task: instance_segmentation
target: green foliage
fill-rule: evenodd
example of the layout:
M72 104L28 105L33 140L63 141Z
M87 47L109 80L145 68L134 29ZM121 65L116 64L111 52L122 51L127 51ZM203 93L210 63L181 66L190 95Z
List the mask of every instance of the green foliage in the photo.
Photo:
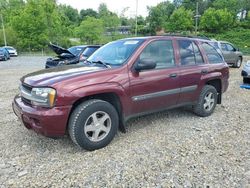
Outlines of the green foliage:
M206 31L214 33L219 33L228 29L231 27L232 27L234 19L233 18L232 14L225 9L219 9L217 10L213 8L209 8L209 9L205 11L205 12L201 18L200 26Z
M117 14L114 13L109 11L106 4L105 3L101 3L99 6L98 10L99 16L99 17L103 22L105 27L108 28L116 28L119 24L120 26L120 20Z
M172 31L183 31L192 30L193 28L193 14L191 10L187 10L183 7L179 7L181 8L176 9L170 17L169 21L166 26L166 30Z
M81 21L85 19L87 16L92 17L98 18L96 17L98 17L98 13L92 9L82 9L80 12L80 19Z
M215 0L213 3L213 7L216 9L227 9L230 13L236 17L238 15L235 15L239 12L240 6L239 1L237 0Z
M167 1L165 2L159 3L157 6L153 7L148 7L149 13L147 19L149 23L149 28L151 32L151 33L155 33L157 31L161 30L166 24L169 19L170 16L173 12L175 8L173 4L171 2Z
M80 38L82 42L87 42L88 44L99 43L101 36L104 31L103 21L99 19L92 17L87 17L86 19L81 22L80 26L76 28L76 35Z
M7 45L15 45L17 40L17 33L10 27L6 27L8 28L5 28L6 37L7 41ZM0 46L3 46L4 44L3 30L1 28L0 30Z
M68 21L67 25L75 24L76 26L79 22L80 17L79 19L79 17L78 10L71 7L72 6L63 5L59 5L58 7L59 11L61 14L61 16L63 16L67 18L67 23Z
M53 42L59 45L66 47L78 40L70 40L70 38L81 37L81 42L88 43L104 43L121 38L130 37L135 33L136 21L135 17L131 18L126 17L126 11L128 11L128 6L123 9L119 16L109 10L106 4L101 3L98 9L98 12L92 9L82 9L79 15L78 11L70 6L57 4L57 0L0 0L0 12L3 16L6 30L7 43L16 47L22 50L40 50L47 47L48 42ZM196 8L196 3L199 2L199 12L202 16L200 20L199 29L206 35L220 38L235 43L242 49L249 50L243 46L249 46L250 14L249 15L250 5L249 0L173 0L171 1L164 1L153 7L148 7L149 14L146 19L140 16L137 17L137 27L138 35L141 36L152 34L164 28L166 31L175 32L186 34L192 34L194 25L194 15ZM125 26L129 26L131 34L126 35L116 32L120 25ZM0 26L0 45L3 45L3 34Z

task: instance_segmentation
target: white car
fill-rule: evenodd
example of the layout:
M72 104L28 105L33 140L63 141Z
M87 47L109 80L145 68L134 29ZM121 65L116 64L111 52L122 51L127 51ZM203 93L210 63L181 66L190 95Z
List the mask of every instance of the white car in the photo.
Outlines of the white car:
M247 62L244 66L242 71L241 74L243 77L243 82L247 84L250 84L250 60L248 61Z
M5 49L9 52L10 56L18 56L17 50L14 48L10 46L4 46Z

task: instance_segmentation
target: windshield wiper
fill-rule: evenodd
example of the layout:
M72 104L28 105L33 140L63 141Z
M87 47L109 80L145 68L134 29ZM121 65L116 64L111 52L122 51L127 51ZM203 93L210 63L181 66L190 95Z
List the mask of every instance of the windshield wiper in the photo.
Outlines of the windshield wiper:
M97 64L101 64L105 66L107 68L111 68L111 66L104 62L99 60L100 61L92 61L92 63Z

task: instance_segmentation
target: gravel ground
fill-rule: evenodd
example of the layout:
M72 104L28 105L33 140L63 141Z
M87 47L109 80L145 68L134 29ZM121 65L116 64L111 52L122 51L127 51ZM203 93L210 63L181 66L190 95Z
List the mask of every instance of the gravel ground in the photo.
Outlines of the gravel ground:
M186 108L182 108L146 116L129 121L126 134L119 133L108 147L92 152L88 152L76 147L67 136L56 140L44 137L26 129L20 123L12 112L11 103L14 96L18 91L18 81L21 76L27 73L43 68L46 57L18 57L6 62L0 62L0 108L1 112L0 117L0 188L7 187L107 187L250 187L250 128L249 117L250 91L238 88L242 81L240 70L230 68L230 87L223 97L223 104L218 106L212 116L205 118L201 118L196 116Z

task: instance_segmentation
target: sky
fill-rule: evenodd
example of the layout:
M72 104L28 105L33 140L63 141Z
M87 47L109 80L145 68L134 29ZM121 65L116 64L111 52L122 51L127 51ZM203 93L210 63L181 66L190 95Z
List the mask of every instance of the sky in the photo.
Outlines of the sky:
M97 11L100 3L105 3L110 11L117 13L119 15L124 8L129 7L129 8L125 15L129 17L133 17L135 16L136 8L136 0L57 0L58 3L62 4L66 4L71 6L79 10L84 9L91 8ZM163 0L138 0L138 15L143 15L141 16L146 17L148 13L147 10L147 6L154 6L161 2L165 1Z

